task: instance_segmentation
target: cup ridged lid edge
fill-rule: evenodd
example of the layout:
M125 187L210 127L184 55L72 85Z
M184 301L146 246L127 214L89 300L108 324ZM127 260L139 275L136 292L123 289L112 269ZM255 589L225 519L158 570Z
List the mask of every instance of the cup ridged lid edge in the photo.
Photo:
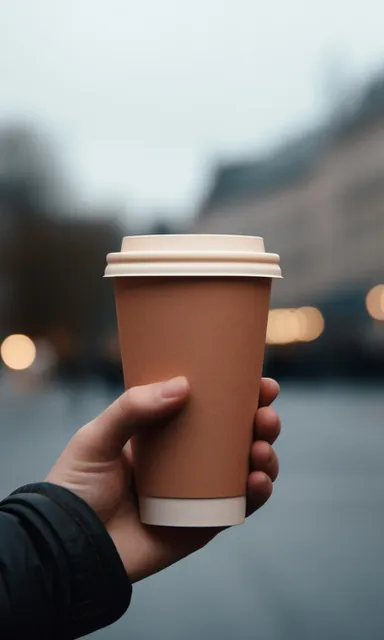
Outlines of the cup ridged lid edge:
M108 254L105 277L143 276L194 276L229 276L282 278L278 254L266 253L263 238L254 236L185 234L185 235L124 236L122 243L122 251Z

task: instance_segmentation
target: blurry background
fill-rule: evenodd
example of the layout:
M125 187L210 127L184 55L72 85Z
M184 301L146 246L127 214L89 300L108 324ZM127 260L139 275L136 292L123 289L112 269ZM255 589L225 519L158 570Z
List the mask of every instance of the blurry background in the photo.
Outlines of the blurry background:
M101 410L123 388L112 289L102 278L106 252L118 250L122 234L189 232L264 235L268 250L280 253L285 279L275 286L267 336L266 373L277 377L283 386L278 406L285 429L277 448L281 456L281 473L272 502L245 526L226 533L200 554L137 586L128 616L98 637L173 640L197 638L299 640L382 638L384 594L383 500L384 466L383 394L384 352L384 10L380 0L260 3L255 0L144 1L138 4L121 0L14 1L0 4L0 464L0 495L43 476L74 430Z

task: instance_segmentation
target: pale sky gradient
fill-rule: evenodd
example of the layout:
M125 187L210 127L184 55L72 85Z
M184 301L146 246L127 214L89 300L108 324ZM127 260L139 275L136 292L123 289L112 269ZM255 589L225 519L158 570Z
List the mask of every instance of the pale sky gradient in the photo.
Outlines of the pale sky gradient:
M321 0L271 0L267 3L253 0L85 0L4 0L0 5L0 122L12 117L28 118L52 134L58 142L85 201L122 203L127 209L148 217L159 210L175 216L192 212L206 185L212 163L216 157L256 153L286 135L317 119L325 110L324 75L327 62L334 54L340 55L350 72L360 79L384 63L384 7L381 0Z

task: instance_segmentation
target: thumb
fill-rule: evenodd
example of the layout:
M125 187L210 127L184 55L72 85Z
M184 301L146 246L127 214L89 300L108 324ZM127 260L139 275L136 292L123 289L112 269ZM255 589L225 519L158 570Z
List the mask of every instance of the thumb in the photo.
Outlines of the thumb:
M189 387L187 379L183 377L177 377L167 381L135 387L128 390L114 402L107 409L84 428L87 434L83 442L93 460L112 460L118 457L126 443L136 432L145 427L155 424L182 407L189 395Z

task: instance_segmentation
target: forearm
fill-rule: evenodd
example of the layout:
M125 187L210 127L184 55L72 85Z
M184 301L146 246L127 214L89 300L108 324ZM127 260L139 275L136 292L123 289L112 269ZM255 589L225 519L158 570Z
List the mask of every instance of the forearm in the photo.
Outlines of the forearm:
M60 487L44 483L23 487L0 503L0 620L1 638L7 639L32 636L41 639L45 638L68 639L77 638L110 624L120 617L128 607L131 595L131 585L112 541L98 517L80 498Z

